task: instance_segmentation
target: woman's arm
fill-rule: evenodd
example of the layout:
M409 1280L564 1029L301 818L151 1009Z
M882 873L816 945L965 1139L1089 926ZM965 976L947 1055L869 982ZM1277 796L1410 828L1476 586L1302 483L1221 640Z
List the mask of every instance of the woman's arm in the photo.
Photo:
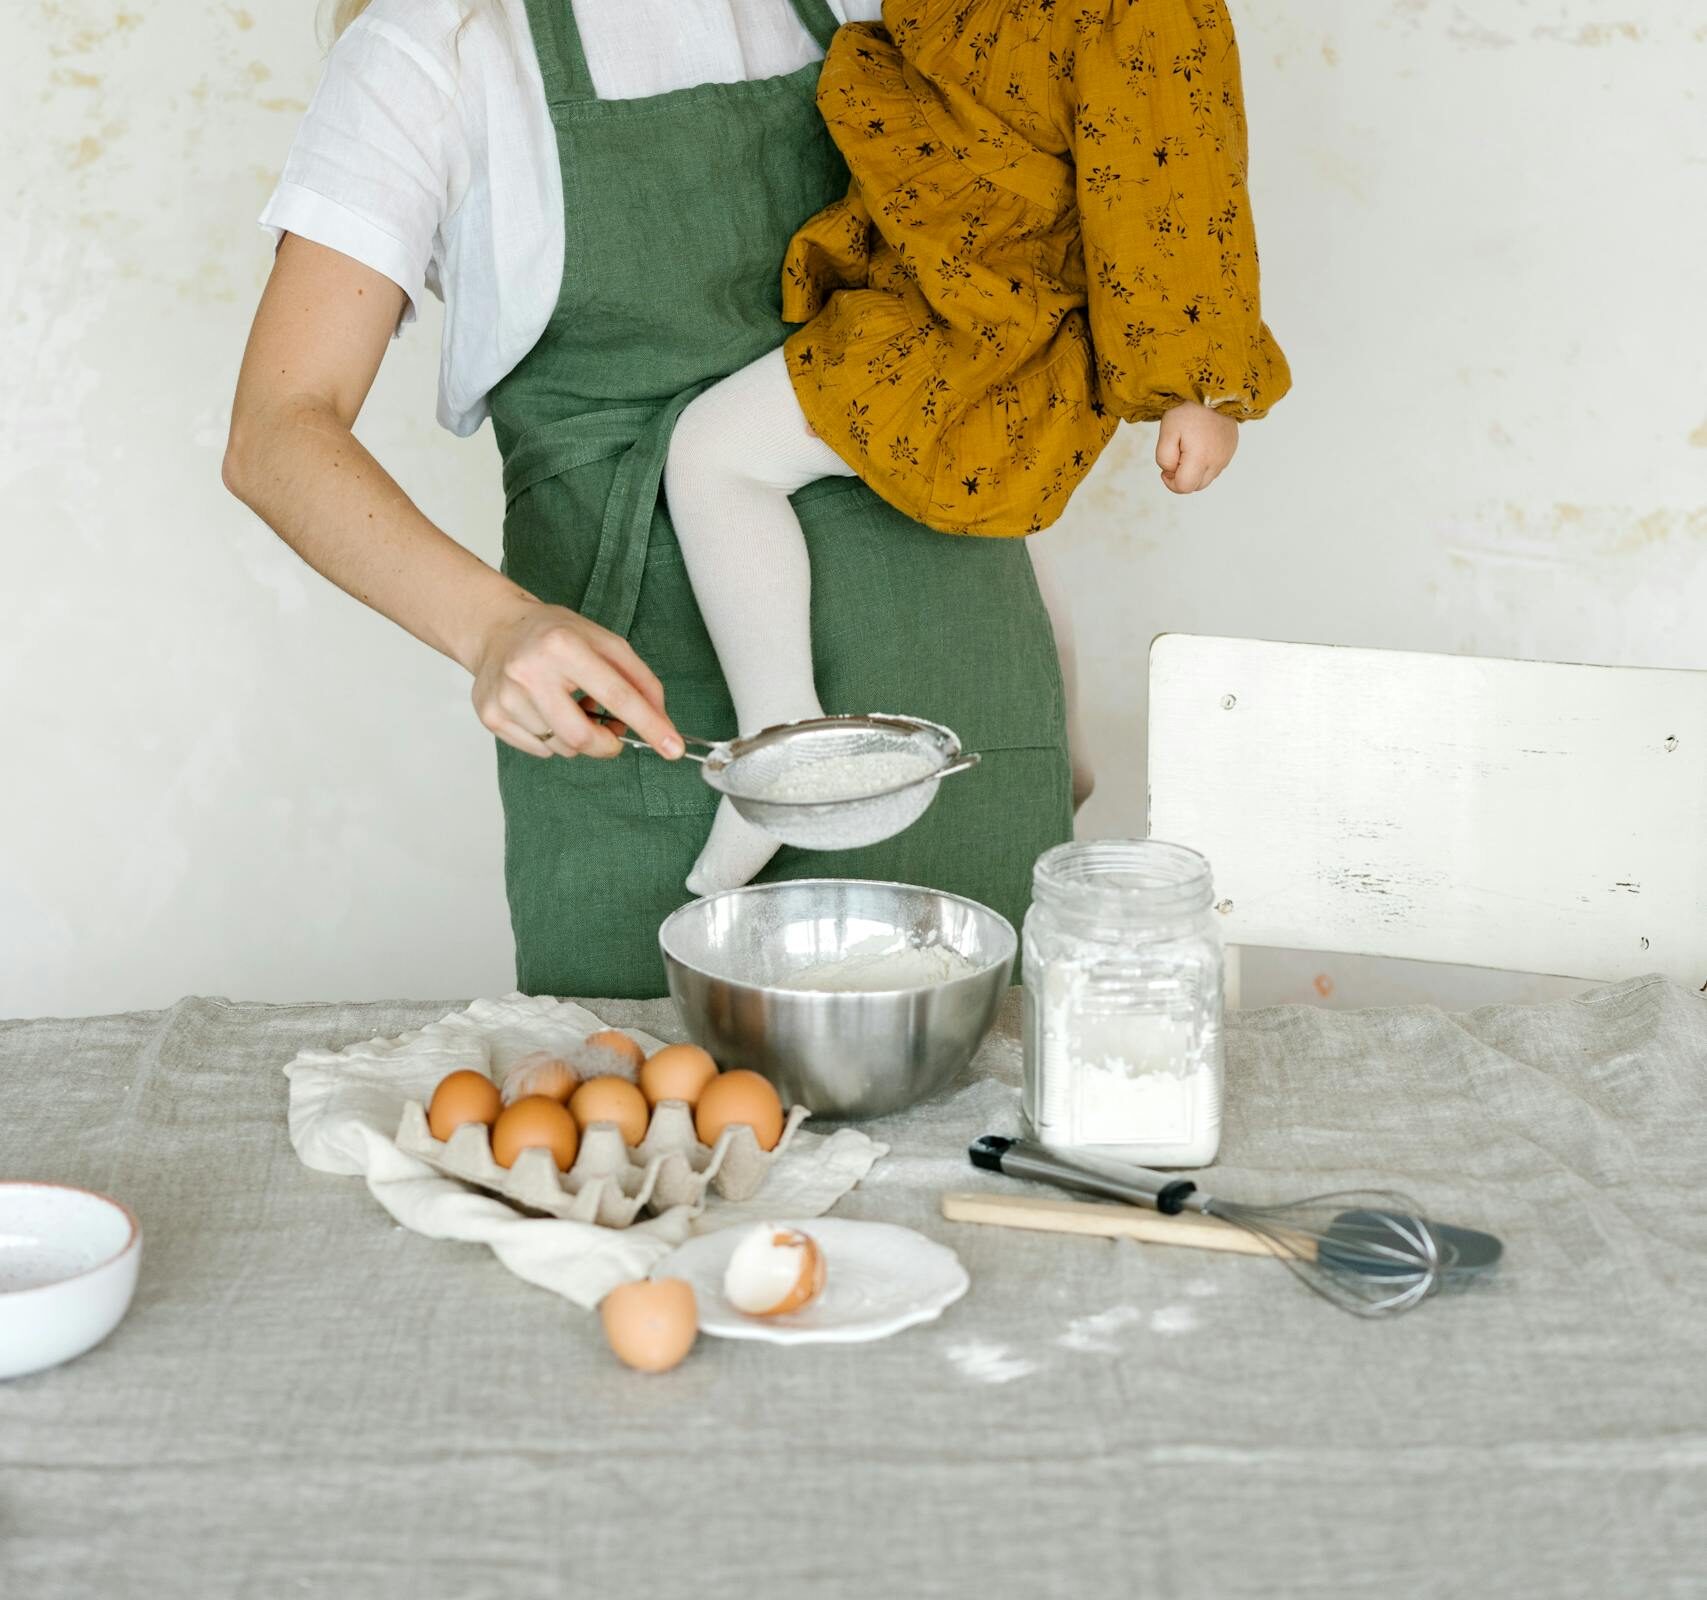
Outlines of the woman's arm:
M351 432L387 348L405 296L393 281L333 249L285 233L255 319L239 376L223 470L224 483L315 569L361 601L465 667L474 678L472 697L481 720L497 737L530 755L615 755L621 747L613 733L582 713L575 691L604 706L669 758L681 754L682 743L665 712L662 686L625 640L567 609L540 602L433 525Z

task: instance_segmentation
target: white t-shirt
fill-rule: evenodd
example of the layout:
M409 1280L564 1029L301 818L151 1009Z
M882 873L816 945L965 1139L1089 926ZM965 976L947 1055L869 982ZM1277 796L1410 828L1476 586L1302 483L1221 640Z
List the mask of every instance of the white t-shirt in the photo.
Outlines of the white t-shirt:
M455 434L472 434L487 414L486 395L536 343L557 300L563 266L564 216L557 150L523 0L375 0L334 45L260 221L278 239L285 230L340 251L392 279L408 296L396 331L413 319L424 288L445 302L437 418ZM594 85L601 98L639 98L707 81L732 82L791 73L821 54L787 0L573 0ZM882 0L828 0L839 20L875 20Z

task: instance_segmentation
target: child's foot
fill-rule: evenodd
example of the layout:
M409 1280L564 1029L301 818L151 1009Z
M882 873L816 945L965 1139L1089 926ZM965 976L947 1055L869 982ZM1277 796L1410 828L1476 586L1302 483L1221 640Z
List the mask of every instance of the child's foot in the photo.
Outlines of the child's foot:
M684 883L693 894L702 895L743 886L761 871L780 847L775 839L747 822L725 796L719 803L707 842ZM771 692L757 702L737 703L738 726L748 734L786 722L815 718L825 714L809 683L803 691L793 686L771 686Z
M778 842L742 818L725 796L719 803L707 843L686 879L686 886L693 894L701 896L745 885L767 864L779 847Z

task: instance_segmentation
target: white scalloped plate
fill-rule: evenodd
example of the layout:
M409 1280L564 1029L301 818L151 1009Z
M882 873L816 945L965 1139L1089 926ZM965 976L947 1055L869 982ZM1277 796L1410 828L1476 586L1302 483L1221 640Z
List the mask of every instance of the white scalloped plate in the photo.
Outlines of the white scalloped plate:
M817 1300L797 1313L775 1318L752 1317L733 1309L722 1292L727 1260L749 1228L737 1225L689 1239L651 1271L652 1278L679 1277L691 1283L697 1299L700 1331L710 1335L787 1344L872 1341L935 1318L968 1290L970 1279L954 1251L912 1230L892 1224L823 1217L766 1224L805 1232L816 1240L826 1259L826 1286Z

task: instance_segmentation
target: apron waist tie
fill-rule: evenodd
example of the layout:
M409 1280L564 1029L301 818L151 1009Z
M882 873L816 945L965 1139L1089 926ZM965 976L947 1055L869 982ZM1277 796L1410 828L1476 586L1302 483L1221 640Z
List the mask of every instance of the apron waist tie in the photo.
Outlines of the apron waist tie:
M708 379L679 393L661 405L624 405L563 417L528 430L511 450L502 467L506 508L530 486L598 461L621 456L605 505L596 557L579 612L604 627L626 638L638 603L655 511L673 427L686 406L716 380Z

